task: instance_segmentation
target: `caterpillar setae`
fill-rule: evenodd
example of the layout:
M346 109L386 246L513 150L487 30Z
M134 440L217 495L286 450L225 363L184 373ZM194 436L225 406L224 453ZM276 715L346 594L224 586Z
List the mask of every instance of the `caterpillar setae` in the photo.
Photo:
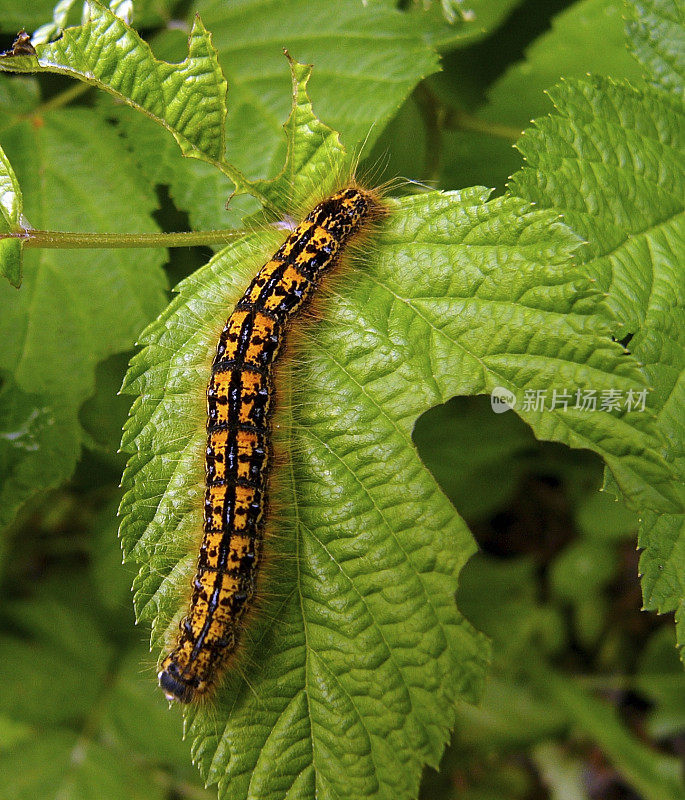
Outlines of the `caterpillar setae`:
M275 394L273 367L282 352L289 323L307 306L320 280L333 269L351 239L382 212L377 194L352 184L318 204L256 275L227 320L219 340L207 390L206 491L204 505L204 531L188 613L182 620L176 645L161 663L158 680L168 699L186 703L204 695L215 685L223 666L238 644L243 616L253 598L266 519L268 483L272 458L271 425Z

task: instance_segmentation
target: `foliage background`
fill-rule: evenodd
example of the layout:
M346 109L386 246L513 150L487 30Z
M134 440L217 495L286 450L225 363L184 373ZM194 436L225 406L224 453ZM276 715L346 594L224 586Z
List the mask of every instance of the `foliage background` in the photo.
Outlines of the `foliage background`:
M423 415L414 437L423 458L476 537L481 549L462 573L457 605L494 643L493 667L481 706L460 705L454 740L438 773L427 770L421 791L426 798L658 798L675 796L676 756L682 755L685 697L671 620L641 612L635 513L600 492L602 465L596 455L538 441L518 416L491 414L487 398L457 398ZM27 464L33 456L31 436L43 436L42 460L54 459L56 484L76 465L68 483L33 496L2 538L2 659L0 663L0 767L10 777L8 797L210 798L190 762L189 747L180 740L180 715L155 692L147 631L133 625L130 569L121 566L115 514L123 458L116 453L129 402L117 394L138 332L166 304L167 288L195 270L211 255L206 247L172 252L167 264L161 251L98 253L98 276L112 274L110 292L93 285L92 254L69 252L70 274L82 294L99 303L98 327L81 336L82 320L59 308L62 360L48 362L36 381L36 396L49 387L50 406L27 422ZM289 109L288 73L279 46L317 65L310 89L319 115L354 143L374 120L378 134L369 161L388 161L387 171L450 188L484 184L502 190L522 158L511 146L530 119L552 110L543 90L559 80L588 73L638 79L642 70L625 48L621 2L491 2L471 3L478 19L477 36L444 23L437 3L414 41L382 41L372 8L359 30L371 43L360 71L368 74L378 53L398 56L383 66L399 87L396 108L355 78L339 89L353 54L320 52L302 31L301 3L271 3L264 18L257 3L200 3L204 24L212 31L231 90L243 101L229 116L228 134L242 168L252 177L273 173L283 157L278 130ZM228 226L237 212L222 207L230 186L204 165L178 159L174 141L164 151L142 123L91 91L66 109L56 107L73 83L51 75L31 80L2 77L0 96L5 112L0 139L18 173L27 203L39 203L42 227L77 230L173 230ZM183 58L187 34L169 21L191 18L192 7L161 2L138 3L135 20L161 58ZM60 290L63 253L45 250L40 257L52 280L30 295L43 329L26 337L38 347L56 325L50 294ZM34 3L28 17L19 2L0 2L0 24L8 47L18 27L35 28L51 17L51 3ZM2 511L10 521L14 498L26 488L5 441L0 441L0 470L6 470ZM45 111L47 152L25 147L33 132L21 112L52 101ZM3 375L5 430L15 428L27 398ZM344 103L370 98L368 111L348 123ZM241 147L246 116L255 141ZM431 75L438 60L429 45L440 48L442 71ZM2 310L9 331L13 318Z

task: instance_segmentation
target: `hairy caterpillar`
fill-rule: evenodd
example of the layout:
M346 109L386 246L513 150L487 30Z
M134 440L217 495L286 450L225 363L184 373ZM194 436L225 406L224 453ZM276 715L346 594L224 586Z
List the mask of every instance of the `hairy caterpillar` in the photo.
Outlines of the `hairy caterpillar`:
M275 394L273 367L283 350L288 324L305 308L321 279L333 269L351 239L383 212L377 194L352 184L318 204L256 275L228 319L219 340L207 391L206 487L204 509L204 533L188 613L182 621L176 646L162 662L157 678L168 699L187 703L204 694L215 684L221 669L239 641L241 620L253 597L265 524L271 450L271 420Z

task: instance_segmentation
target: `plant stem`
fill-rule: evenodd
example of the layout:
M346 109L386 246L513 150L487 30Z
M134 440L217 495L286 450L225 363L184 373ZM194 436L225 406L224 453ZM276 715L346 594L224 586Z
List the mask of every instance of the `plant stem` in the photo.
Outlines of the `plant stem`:
M91 89L91 85L84 83L79 83L57 94L48 100L42 103L30 112L29 117L39 116L47 111L53 110L64 106L87 92Z
M445 109L439 102L436 96L429 88L425 82L418 84L414 92L414 98L421 112L425 129L426 152L423 179L428 182L439 181L442 158L442 133L447 117Z
M487 121L472 115L462 110L452 110L448 117L447 122L448 127L453 129L471 131L509 140L513 142L517 141L523 130L516 127Z
M122 248L185 247L218 244L224 244L242 234L234 229L221 230L191 232L123 234L113 233L79 233L55 231L29 230L16 233L0 234L0 238L17 238L23 241L24 247L31 247L57 249L82 249L86 248L101 249Z

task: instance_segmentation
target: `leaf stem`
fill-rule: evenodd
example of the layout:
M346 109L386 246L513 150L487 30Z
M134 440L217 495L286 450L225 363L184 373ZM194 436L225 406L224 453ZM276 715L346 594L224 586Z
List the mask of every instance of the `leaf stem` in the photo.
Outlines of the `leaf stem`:
M471 131L509 140L515 143L519 138L524 129L488 121L470 114L464 110L453 109L448 116L446 123L449 128L460 130Z
M9 238L17 238L23 241L24 247L31 247L55 249L100 249L123 248L184 247L218 244L225 244L243 233L234 229L223 230L159 233L122 234L116 233L78 233L57 231L29 230L16 233L0 234L0 239Z
M90 84L84 83L79 83L57 94L45 102L40 104L30 112L29 116L33 117L55 109L61 108L87 92L91 89Z
M418 85L414 92L414 98L421 111L425 129L425 143L426 151L424 169L424 180L428 182L439 180L442 157L442 132L445 126L447 115L446 111L435 95L424 82Z
M457 130L470 131L506 140L515 143L522 133L522 129L485 120L453 106L446 106L434 91L428 82L424 81L418 85L414 91L413 97L420 111L425 128L426 147L425 180L434 181L439 178L442 158L443 132L447 130Z

